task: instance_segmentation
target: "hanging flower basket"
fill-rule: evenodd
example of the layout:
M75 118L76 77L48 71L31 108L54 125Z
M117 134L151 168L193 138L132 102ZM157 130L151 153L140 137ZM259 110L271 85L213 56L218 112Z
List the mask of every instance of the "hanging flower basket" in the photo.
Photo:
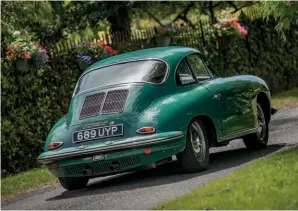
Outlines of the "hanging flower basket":
M16 69L19 71L27 72L30 68L30 65L29 60L20 59L16 59L18 60L15 60Z
M239 37L243 37L247 36L248 32L245 28L238 23L238 17L234 17L231 13L225 10L221 10L220 16L217 23L213 24L212 27L213 34L217 40L218 45L220 49L225 49L229 48L234 40L235 39Z
M169 36L157 36L156 38L155 36L157 46L161 47L165 46L169 46L171 42L171 37Z
M85 42L81 42L83 43L78 45L77 44L73 44L73 49L71 50L71 54L73 55L81 70L85 70L87 68L93 63L95 62L111 56L119 54L118 53L118 52L109 46L104 44L104 40L99 40L92 43Z
M31 66L35 67L40 68L46 64L48 58L46 54L47 54L47 51L38 43L40 42L33 42L31 41L31 37L25 33L21 35L20 31L14 33L16 39L12 42L10 44L6 49L6 59L9 61L14 62L17 70L22 71L28 71Z

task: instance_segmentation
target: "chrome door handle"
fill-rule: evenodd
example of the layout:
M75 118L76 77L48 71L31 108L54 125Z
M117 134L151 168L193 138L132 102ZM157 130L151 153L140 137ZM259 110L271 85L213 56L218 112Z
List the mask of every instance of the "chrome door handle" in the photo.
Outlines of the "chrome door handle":
M214 95L212 99L216 100L220 100L221 96L221 94L217 94L215 95Z

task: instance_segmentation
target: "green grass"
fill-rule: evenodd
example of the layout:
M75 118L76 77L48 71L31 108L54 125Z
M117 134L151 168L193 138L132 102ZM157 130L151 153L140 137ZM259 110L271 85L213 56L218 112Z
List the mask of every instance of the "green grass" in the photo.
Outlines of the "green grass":
M298 87L291 90L273 95L272 100L272 104L278 109L289 108L293 108L298 107Z
M50 172L45 168L39 168L37 169L33 169L14 175L6 177L2 179L1 180L1 191L2 197L8 197L17 193L36 189L41 187L42 186L54 184L56 183L56 177L50 174Z
M185 210L194 209L198 210L209 209L219 209L224 210L231 209L235 210L240 209L250 210L259 209L259 210L264 209L268 210L275 209L279 210L290 209L294 210L298 209L298 146L296 148L284 151L259 160L225 177L211 182L206 185L178 198L172 200L158 206L154 209L179 210Z

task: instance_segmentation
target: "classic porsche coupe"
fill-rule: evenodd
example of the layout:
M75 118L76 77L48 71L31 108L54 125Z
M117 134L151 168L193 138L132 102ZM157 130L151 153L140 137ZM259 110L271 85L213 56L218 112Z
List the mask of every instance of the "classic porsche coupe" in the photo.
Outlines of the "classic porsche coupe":
M68 190L78 189L86 186L90 178L153 167L171 160L175 154L182 170L186 172L194 172L201 171L207 168L209 161L209 147L226 146L233 139L242 138L248 149L258 149L266 147L268 140L268 126L272 113L271 98L269 89L265 82L256 76L244 75L229 77L220 77L198 50L184 47L160 47L121 54L100 61L88 67L78 80L70 104L68 113L57 122L51 130L45 143L45 151L38 156L38 161L46 165L51 173L59 178L61 185Z

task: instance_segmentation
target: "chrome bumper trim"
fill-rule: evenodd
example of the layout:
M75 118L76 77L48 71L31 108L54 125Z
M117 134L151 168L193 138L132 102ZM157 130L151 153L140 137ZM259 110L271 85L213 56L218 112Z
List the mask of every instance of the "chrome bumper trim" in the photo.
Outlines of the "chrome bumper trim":
M183 137L183 133L181 131L181 133L162 138L158 138L142 141L134 141L126 143L119 143L112 146L108 146L82 151L80 151L69 153L60 154L48 156L40 158L36 158L39 163L46 164L56 161L79 156L88 155L97 153L110 152L123 149L128 149L126 148L145 146L145 145L161 143L162 142L175 140Z

